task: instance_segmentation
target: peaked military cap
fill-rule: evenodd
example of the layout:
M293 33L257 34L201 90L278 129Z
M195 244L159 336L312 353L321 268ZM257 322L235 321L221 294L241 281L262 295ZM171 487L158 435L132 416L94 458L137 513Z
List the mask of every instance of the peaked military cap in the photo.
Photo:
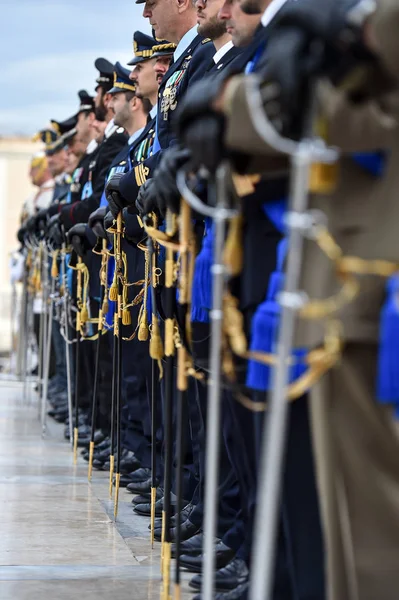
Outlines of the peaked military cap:
M114 67L113 82L113 87L109 91L110 94L114 94L128 91L135 92L136 88L135 83L129 79L130 71L126 69L117 61Z
M97 87L101 86L103 88L108 91L112 88L113 82L113 78L114 66L111 62L104 58L96 58L95 64L95 68L99 71L99 77L96 79Z
M172 43L169 42L165 40L166 41L160 41L154 46L153 47L153 58L157 57L174 55L173 54L177 46L176 44Z
M46 147L50 145L55 142L60 135L53 123L52 121L48 126L44 128L35 134L32 139L33 142L42 141L46 146Z
M90 112L94 111L94 97L90 96L86 90L80 90L78 93L80 104L77 114L77 115L83 112Z
M135 31L133 37L133 46L134 58L127 64L132 66L145 61L152 58L153 52L153 46L158 43L154 37L145 34L139 31Z
M75 115L67 119L60 122L54 120L50 120L52 125L58 134L58 138L50 145L46 145L46 155L50 156L54 154L63 148L67 144L66 140L70 139L76 134L77 116Z

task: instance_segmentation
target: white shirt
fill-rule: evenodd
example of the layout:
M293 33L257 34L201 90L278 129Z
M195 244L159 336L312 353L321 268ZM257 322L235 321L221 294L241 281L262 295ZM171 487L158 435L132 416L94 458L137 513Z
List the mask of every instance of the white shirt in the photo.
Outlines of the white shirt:
M95 151L98 146L98 144L96 140L94 139L92 139L89 143L86 150L86 154L91 154Z
M217 64L230 49L234 47L234 45L232 41L230 39L230 41L226 43L214 54L213 59L214 63Z
M156 103L152 108L149 114L150 114L151 119L155 118L157 116L157 112L158 106Z
M178 59L189 46L198 34L197 29L197 25L193 26L182 38L178 44L174 52L173 57L175 63Z
M107 125L104 132L104 138L107 139L112 136L114 132L118 130L118 126L116 126L113 119L111 119ZM122 130L124 129L122 128L121 128Z
M261 22L264 27L266 27L271 21L287 1L288 0L273 0L267 7L261 18Z
M139 137L144 130L144 127L141 128L133 133L130 137L128 141L128 145L132 145L135 140Z

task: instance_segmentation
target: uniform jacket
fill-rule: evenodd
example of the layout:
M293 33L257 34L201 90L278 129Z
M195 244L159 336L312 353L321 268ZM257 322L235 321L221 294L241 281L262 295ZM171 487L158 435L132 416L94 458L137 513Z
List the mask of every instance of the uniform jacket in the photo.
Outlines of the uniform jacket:
M397 232L399 213L397 194L399 187L399 133L397 116L399 112L399 97L396 93L369 101L361 105L352 105L340 92L330 89L320 88L321 103L328 120L328 142L341 148L343 153L340 163L340 174L338 188L331 197L312 199L311 206L321 208L327 217L329 229L345 254L366 259L378 259L399 261L399 248ZM268 171L276 153L261 139L251 121L251 107L248 101L251 97L250 78L232 78L226 90L225 109L229 116L226 140L229 147L258 156L256 169L262 165L264 171ZM361 277L361 294L339 314L343 321L345 338L349 340L378 341L379 316L384 297L386 281L380 277ZM399 79L399 37L397 33L399 25L399 3L395 0L380 0L376 13L371 20L383 64L392 76L393 81ZM313 298L325 298L338 289L336 279L330 263L321 253L313 242L306 243L301 286ZM360 167L353 159L352 152L385 150L386 160L385 172L382 177L376 177ZM298 345L313 345L319 343L322 337L321 326L301 322L298 333Z
M69 206L62 209L62 219L67 230L77 223L87 222L88 218L92 212L98 208L104 188L108 171L112 162L115 157L126 143L128 138L124 128L117 128L110 136L105 138L99 146L97 151L89 156L89 160L86 162L87 168L87 180L80 186L81 198Z
M215 52L215 48L211 41L197 35L193 41L177 60L172 64L163 79L159 89L158 96L157 131L156 133L161 150L168 148L176 138L173 125L175 111L179 102L190 84L203 77ZM120 189L122 194L128 202L133 203L143 182L148 178L152 177L161 157L162 150L148 157L140 166L129 173L120 181Z

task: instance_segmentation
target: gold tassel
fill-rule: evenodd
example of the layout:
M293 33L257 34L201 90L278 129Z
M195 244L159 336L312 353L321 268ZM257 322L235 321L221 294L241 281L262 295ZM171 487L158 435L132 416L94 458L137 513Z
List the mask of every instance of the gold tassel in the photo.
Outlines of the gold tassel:
M126 326L131 325L132 322L130 310L126 308L124 308L122 312L122 324Z
M109 309L109 305L108 298L106 297L104 297L103 305L102 307L102 311L103 315L104 315L108 314Z
M81 310L80 316L80 320L82 324L86 323L89 319L89 317L88 310L86 305L84 305Z
M109 300L116 302L118 299L118 289L116 281L116 270L115 272L114 279L109 291Z
M151 336L150 343L150 347L149 349L150 353L150 357L154 360L161 360L164 354L164 350L162 340L160 333L159 324L157 316L153 312L152 317Z
M147 309L144 308L144 309L141 316L138 334L138 340L141 341L147 341L149 336L149 332L147 320Z
M52 260L51 275L54 279L58 277L59 273L57 260L58 258L58 250L57 250L53 252Z
M242 215L238 215L231 220L228 234L225 245L223 258L225 265L229 268L231 275L236 276L240 274L242 270L243 264L242 237L243 218Z

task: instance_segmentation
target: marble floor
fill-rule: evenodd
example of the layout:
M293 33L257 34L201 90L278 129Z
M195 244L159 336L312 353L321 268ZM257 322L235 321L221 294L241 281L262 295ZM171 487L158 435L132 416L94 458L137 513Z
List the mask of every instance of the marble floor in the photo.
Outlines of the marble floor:
M160 598L160 543L151 549L148 526L149 520L132 513L131 494L121 489L118 521L113 521L112 507L108 497L107 473L94 471L92 483L87 483L87 463L79 456L78 466L73 466L71 449L63 437L63 427L48 419L46 436L42 438L37 405L34 392L24 403L22 385L14 382L0 382L0 600L71 600L78 597L87 600L152 600ZM193 598L188 589L189 573L183 575L182 600Z

